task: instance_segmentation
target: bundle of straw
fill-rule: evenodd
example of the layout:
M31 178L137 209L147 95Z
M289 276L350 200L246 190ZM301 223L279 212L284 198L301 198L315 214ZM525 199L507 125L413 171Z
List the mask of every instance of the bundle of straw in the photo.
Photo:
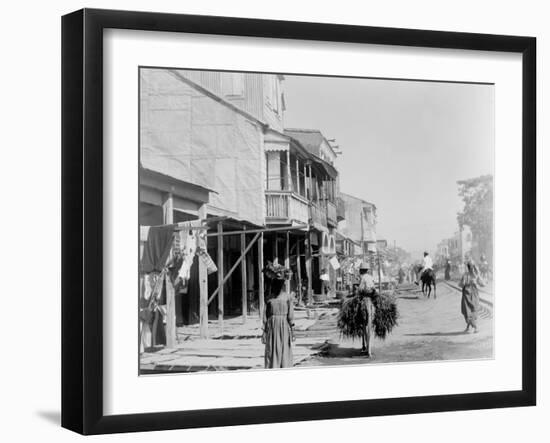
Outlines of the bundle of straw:
M387 334L391 333L392 329L397 325L398 311L396 302L393 296L385 294L381 294L373 299L373 303L375 308L375 312L373 324L375 333L378 338L385 339Z
M344 301L341 308L338 316L337 325L342 335L349 338L360 338L363 333L363 326L368 322L367 295L361 292L359 292L351 298ZM395 298L390 295L382 294L376 294L370 297L373 303L374 309L373 327L375 335L379 338L384 339L392 330L397 324L398 312Z
M343 336L350 338L360 338L363 333L363 325L367 323L368 317L368 313L366 305L366 298L361 295L357 294L351 298L344 301L341 308L338 316L337 325Z

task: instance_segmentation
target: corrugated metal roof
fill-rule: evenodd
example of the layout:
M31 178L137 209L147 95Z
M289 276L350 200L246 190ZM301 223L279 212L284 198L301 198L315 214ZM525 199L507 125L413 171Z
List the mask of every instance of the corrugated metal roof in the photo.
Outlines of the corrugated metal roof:
M299 129L293 128L289 129L285 129L284 133L294 138L299 142L311 153L317 156L321 155L320 154L320 147L325 138L319 130L315 129Z

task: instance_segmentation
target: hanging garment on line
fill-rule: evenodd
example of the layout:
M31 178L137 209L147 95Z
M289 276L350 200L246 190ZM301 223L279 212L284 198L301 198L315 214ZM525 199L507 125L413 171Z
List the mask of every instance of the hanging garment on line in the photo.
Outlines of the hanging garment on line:
M141 272L146 273L162 271L165 266L172 244L173 239L174 225L166 225L164 226L158 226L150 227L148 234L147 240L144 246L143 255L141 262Z
M181 281L182 285L186 286L190 276L190 272L197 249L197 233L193 230L182 230L178 232L179 236L180 253L182 258L182 262L178 271L178 277Z
M207 274L211 274L215 272L217 272L218 269L215 263L212 259L211 257L206 250L200 249L197 253L199 256L201 260L205 265L206 266Z

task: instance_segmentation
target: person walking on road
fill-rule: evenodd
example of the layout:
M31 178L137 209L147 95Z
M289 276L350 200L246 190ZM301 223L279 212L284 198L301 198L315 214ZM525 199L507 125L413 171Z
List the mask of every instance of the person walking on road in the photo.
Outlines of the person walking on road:
M478 333L477 315L479 308L479 295L478 286L485 286L479 274L477 267L472 260L467 260L466 269L459 284L462 289L461 311L466 323L466 328L464 332L468 333L472 327L474 333Z
M330 278L328 273L326 269L324 267L321 271L320 277L322 288L321 293L324 295L328 295L330 292Z
M264 272L270 281L271 297L266 303L263 314L263 326L262 343L265 344L265 368L285 368L293 366L292 340L294 342L294 314L293 301L290 295L284 292L285 281L289 278L289 270L283 266L276 263L268 263Z
M449 281L451 278L451 263L450 259L446 259L445 268L445 280Z

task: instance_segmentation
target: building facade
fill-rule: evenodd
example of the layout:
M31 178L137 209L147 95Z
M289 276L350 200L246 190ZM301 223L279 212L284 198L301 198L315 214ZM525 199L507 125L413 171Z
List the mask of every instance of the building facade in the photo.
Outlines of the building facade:
M364 252L367 242L376 237L376 207L371 203L340 193L338 172L334 165L340 150L317 129L284 129L285 99L283 89L284 77L280 75L142 68L140 74L140 224L150 226L201 220L208 228L208 254L216 260L218 271L208 277L206 288L198 284L198 270L193 267L187 292L177 304L179 324L193 323L204 317L199 311L199 291L206 290L208 294L208 315L223 324L224 316L242 315L244 322L248 316L262 311L265 289L262 270L267 262L276 260L292 269L293 277L286 290L296 292L299 301L313 302L313 295L321 292L320 274L324 268L330 275L332 288L337 288L338 274L334 259L357 255L358 245Z

